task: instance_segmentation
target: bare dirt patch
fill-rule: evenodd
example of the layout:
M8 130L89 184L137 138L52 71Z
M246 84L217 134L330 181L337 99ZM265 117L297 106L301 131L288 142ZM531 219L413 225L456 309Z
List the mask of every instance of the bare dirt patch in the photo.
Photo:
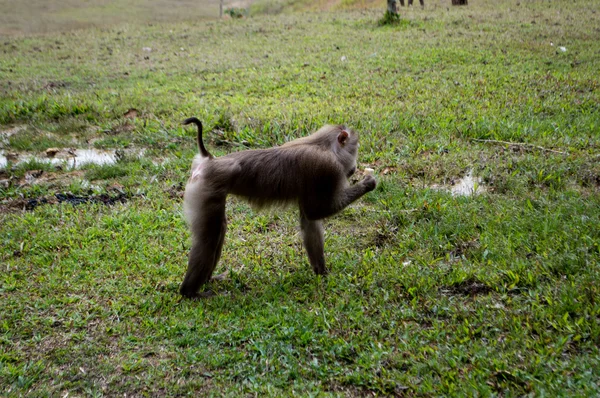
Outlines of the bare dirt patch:
M462 295L469 296L482 295L487 294L493 291L493 289L484 283L477 280L478 279L470 278L463 281L458 282L440 290L444 293L454 295Z
M124 192L118 188L111 188L111 193L89 194L83 194L77 195L70 192L56 193L53 195L41 196L34 198L13 198L0 201L0 213L8 213L24 211L31 211L42 205L53 205L65 203L73 205L78 205L88 203L98 203L109 206L119 203L125 203L131 199L134 195Z

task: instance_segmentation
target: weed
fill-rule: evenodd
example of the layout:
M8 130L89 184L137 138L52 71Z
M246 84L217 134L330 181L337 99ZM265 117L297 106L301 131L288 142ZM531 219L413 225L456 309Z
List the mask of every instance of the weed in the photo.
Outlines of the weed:
M410 22L410 21L403 19L402 19L401 15L397 13L393 13L389 11L386 11L383 17L377 21L378 26L384 26L388 25L397 26L405 26L411 23Z

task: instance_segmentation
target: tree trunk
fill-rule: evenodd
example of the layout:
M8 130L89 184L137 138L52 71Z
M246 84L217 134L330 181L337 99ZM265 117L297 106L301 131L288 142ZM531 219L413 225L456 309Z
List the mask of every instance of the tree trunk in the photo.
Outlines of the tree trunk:
M396 0L387 0L387 9L388 13L396 15L398 13L397 9ZM403 2L403 0L399 0L402 2Z

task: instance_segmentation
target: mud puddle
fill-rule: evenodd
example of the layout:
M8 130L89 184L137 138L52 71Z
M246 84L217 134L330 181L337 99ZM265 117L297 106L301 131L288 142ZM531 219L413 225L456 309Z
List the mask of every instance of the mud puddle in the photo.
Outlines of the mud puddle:
M55 204L66 203L74 205L89 203L100 203L106 205L113 205L117 203L125 203L132 197L123 192L119 192L114 194L104 194L82 195L75 195L71 193L58 193L54 194L54 197L47 198L45 197L28 200L24 207L27 210L32 210L41 205L48 204Z
M134 195L119 191L111 193L80 195L76 195L69 192L61 193L57 193L51 196L46 196L29 199L16 199L0 201L0 212L19 211L27 210L31 211L42 205L52 205L66 203L76 206L77 205L89 203L98 203L110 206L119 203L125 203L131 199Z

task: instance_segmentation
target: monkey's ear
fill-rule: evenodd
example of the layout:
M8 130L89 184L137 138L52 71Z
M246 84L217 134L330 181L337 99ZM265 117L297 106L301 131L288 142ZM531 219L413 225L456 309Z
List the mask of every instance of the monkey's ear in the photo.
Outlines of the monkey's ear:
M343 145L347 142L349 135L347 131L346 130L342 130L337 137L338 139L339 144Z

